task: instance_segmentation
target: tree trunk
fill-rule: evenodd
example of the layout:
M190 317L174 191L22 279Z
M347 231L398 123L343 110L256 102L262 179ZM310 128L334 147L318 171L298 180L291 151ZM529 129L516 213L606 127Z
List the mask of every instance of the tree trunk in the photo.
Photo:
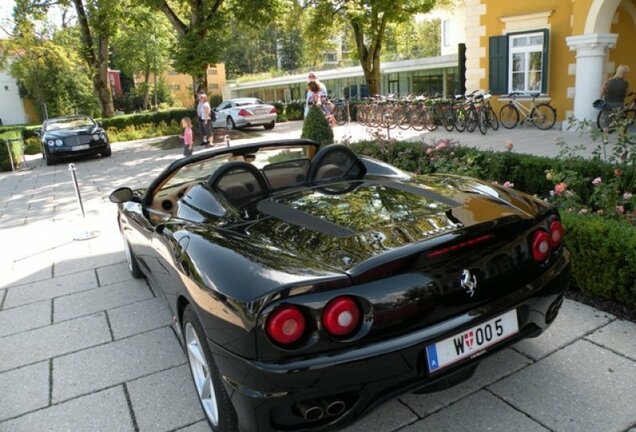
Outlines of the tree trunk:
M102 117L114 117L114 107L108 74L108 37L102 35L98 40L97 66L98 74L95 75L94 86L99 99L102 111Z
M144 73L145 74L144 83L143 105L142 107L144 111L148 109L149 95L149 79L150 69L151 68L147 67Z
M95 40L91 33L87 17L82 0L73 0L79 23L82 45L82 56L92 71L91 76L94 90L99 100L103 117L110 117L114 116L114 110L112 96L110 89L108 77L108 37L103 35L97 37L97 47L94 46Z

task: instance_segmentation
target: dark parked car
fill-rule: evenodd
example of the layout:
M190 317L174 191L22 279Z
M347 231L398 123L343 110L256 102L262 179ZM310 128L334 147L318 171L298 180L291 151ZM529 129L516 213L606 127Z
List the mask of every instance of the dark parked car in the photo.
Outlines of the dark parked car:
M105 131L91 117L83 115L76 115L49 119L44 122L40 131L42 154L48 166L63 158L99 154L104 157L111 157L111 147Z
M570 258L562 243L564 231L555 208L526 194L478 180L446 175L418 176L375 160L357 157L347 146L333 145L321 148L309 140L253 144L213 150L172 162L145 190L117 189L110 196L118 205L117 221L122 233L129 267L134 277L145 277L168 302L187 354L196 389L209 424L216 431L324 430L346 425L382 402L406 392L430 392L454 385L471 376L482 358L522 339L541 334L557 316L570 275Z

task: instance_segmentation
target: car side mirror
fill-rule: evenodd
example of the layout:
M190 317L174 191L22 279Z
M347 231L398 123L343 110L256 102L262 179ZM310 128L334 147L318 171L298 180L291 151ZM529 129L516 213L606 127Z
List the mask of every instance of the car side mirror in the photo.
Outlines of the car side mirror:
M109 200L114 203L121 204L133 200L134 195L132 189L128 187L123 187L115 190L109 195Z

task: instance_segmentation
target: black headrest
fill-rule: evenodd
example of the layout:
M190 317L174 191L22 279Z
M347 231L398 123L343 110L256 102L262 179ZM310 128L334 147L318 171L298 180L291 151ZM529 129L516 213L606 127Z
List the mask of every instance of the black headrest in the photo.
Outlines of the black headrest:
M312 160L309 168L308 177L308 184L313 185L320 183L344 180L361 179L366 173L366 168L362 162L351 149L343 145L336 144L332 144L318 151Z
M256 167L249 163L242 161L233 161L225 164L216 169L214 173L209 177L208 183L212 189L223 196L229 202L233 205L239 207L251 201L268 197L271 193L268 184L260 171Z

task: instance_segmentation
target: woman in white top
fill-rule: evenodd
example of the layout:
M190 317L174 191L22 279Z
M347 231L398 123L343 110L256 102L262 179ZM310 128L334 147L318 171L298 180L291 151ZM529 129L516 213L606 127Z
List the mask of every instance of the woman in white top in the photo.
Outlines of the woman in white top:
M205 93L200 93L198 96L199 102L197 106L197 114L199 122L199 127L201 135L203 140L201 144L205 146L210 144L210 140L212 127L211 108Z

